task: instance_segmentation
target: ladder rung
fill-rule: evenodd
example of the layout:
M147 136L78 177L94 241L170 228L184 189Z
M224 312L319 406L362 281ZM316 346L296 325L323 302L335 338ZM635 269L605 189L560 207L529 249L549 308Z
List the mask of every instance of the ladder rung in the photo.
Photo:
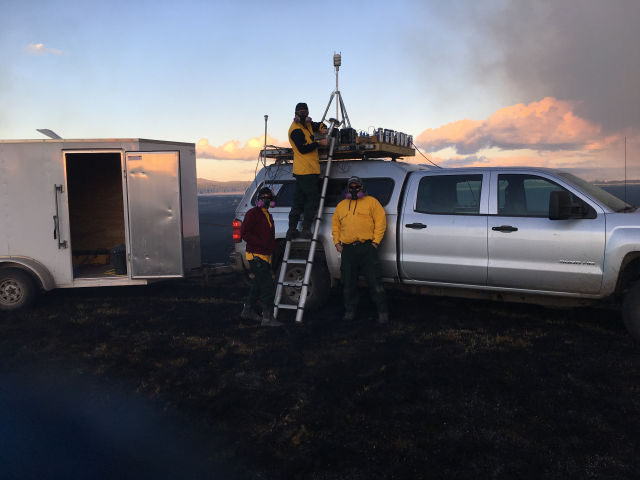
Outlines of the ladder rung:
M303 282L283 282L282 285L291 286L303 286Z
M306 264L307 262L307 260L301 259L290 259L286 260L286 263L295 264Z
M306 243L311 241L311 239L307 239L297 238L295 239L289 240L294 243Z
M281 304L276 308L289 309L298 309L298 307L297 305Z

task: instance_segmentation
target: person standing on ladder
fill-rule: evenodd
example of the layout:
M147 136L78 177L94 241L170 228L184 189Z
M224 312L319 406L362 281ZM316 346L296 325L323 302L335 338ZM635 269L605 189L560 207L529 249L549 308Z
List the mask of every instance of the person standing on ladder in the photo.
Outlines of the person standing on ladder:
M386 215L383 208L376 198L366 195L363 188L363 183L359 177L353 176L348 181L348 190L347 199L341 201L336 208L332 220L332 230L333 240L337 250L341 253L341 280L344 285L344 300L346 311L343 320L353 320L356 316L359 300L359 295L357 283L360 275L363 275L370 289L371 297L376 306L378 314L378 323L384 324L388 323L388 310L387 297L382 282L382 272L377 250L386 230Z
M293 150L293 175L296 179L296 185L293 200L293 204L289 216L289 226L286 236L287 241L295 238L312 239L311 226L319 206L320 193L318 187L318 182L320 171L318 148L322 146L328 146L330 140L324 139L315 142L314 133L319 131L326 135L327 130L324 124L312 122L308 115L309 111L306 103L297 103L295 110L295 117L288 134L289 140ZM297 226L301 216L304 212L304 218L302 228L302 232L298 231Z
M275 205L272 192L268 187L262 187L259 192L257 205L246 213L244 221L241 227L241 237L246 243L246 255L251 271L255 276L248 297L244 298L244 308L241 314L242 318L250 320L261 321L261 326L283 326L273 316L274 307L275 285L271 273L271 255L277 248L273 218L267 209ZM260 298L263 309L262 318L252 309Z

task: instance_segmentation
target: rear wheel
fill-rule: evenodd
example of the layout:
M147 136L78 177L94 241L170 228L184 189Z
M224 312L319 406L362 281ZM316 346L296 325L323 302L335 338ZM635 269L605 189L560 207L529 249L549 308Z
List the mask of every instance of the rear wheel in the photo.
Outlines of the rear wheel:
M305 308L317 309L326 303L329 297L331 283L329 273L325 264L318 262L312 268ZM302 282L304 278L306 266L299 264L287 264L283 282ZM282 303L289 304L299 304L302 287L282 285ZM279 278L280 270L285 266L284 262L280 267L276 278Z
M631 285L625 294L623 301L622 315L624 323L631 336L635 340L640 342L640 281L632 283Z
M31 304L35 299L37 292L35 283L31 275L22 270L14 268L0 269L0 310L13 310L25 307Z

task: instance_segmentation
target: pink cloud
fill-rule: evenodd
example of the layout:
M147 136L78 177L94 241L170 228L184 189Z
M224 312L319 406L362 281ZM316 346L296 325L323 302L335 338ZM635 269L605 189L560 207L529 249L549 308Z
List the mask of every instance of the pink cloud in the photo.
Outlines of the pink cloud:
M616 137L602 138L600 126L573 114L574 103L547 97L538 102L533 102L528 105L520 104L500 109L485 120L459 120L434 129L427 129L417 136L417 144L431 152L450 147L462 154L474 154L483 149L496 147L505 150L527 149L539 151L549 151L605 148L609 144L620 139Z
M236 140L232 140L225 143L221 146L216 146L210 145L208 139L204 138L200 140L197 145L197 158L203 158L225 160L256 160L260 152L264 147L264 135L252 138L246 142L244 146L241 146L241 142ZM271 136L267 136L267 145L284 146L289 146L289 142L280 142Z

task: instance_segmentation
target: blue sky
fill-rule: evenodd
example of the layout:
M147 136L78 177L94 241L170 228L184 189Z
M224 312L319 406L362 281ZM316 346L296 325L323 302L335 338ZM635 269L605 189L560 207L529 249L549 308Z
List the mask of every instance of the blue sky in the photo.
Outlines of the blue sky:
M627 136L630 150L636 154L640 124L637 87L640 83L637 23L640 19L640 2L625 1L599 2L591 0L558 2L470 1L335 2L251 1L223 2L183 1L0 1L0 138L40 138L35 128L50 128L65 138L141 137L199 143L199 176L219 180L251 178L257 152L246 142L261 143L265 114L269 115L269 135L283 144L296 102L307 101L313 118L320 119L335 85L332 58L334 51L343 53L339 84L353 125L359 129L382 126L413 134L422 148L444 165L512 164L517 162L562 166L595 175L609 171L616 161L621 139ZM517 128L516 143L506 138ZM481 123L459 123L466 119Z

